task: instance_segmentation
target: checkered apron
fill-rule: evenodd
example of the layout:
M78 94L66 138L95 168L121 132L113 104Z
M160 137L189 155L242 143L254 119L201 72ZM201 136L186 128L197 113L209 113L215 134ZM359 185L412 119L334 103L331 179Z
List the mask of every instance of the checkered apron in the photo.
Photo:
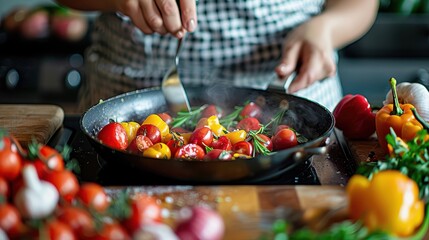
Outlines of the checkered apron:
M179 73L184 84L209 84L215 82L228 82L231 86L242 87L249 87L257 89L266 89L270 81L276 78L274 70L281 57L282 44L288 32L293 28L321 12L324 4L324 0L207 0L200 1L197 7L198 21L198 28L194 33L188 34L180 56ZM146 35L134 27L128 18L114 13L103 13L96 19L92 38L93 42L86 52L86 80L81 88L80 97L81 101L80 108L84 110L104 99L126 92L149 87L159 86L163 75L174 63L174 58L178 40L168 35L163 36L158 34ZM309 87L295 94L320 103L332 110L342 96L341 85L337 76L316 83Z

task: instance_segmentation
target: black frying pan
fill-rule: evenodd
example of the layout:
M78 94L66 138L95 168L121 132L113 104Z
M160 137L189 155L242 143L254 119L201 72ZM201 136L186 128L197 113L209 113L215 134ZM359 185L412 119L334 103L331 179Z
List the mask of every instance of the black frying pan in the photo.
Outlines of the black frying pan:
M324 147L325 141L330 135L334 127L334 118L328 109L312 101L284 93L243 88L226 87L222 85L208 87L186 87L191 106L200 106L207 103L213 103L223 108L232 110L234 106L242 106L247 100L254 101L261 97L265 99L264 116L271 116L278 110L279 102L286 99L289 103L289 109L284 116L284 122L292 127L308 139L308 142L289 149L280 151L275 154L267 156L260 156L250 159L200 161L179 159L151 159L121 151L115 150L101 144L95 137L98 131L112 119L119 121L131 121L142 122L149 114L169 111L165 99L160 88L154 88L129 92L106 100L90 108L82 115L80 123L82 130L98 154L105 160L113 164L123 164L169 178L197 182L229 182L247 179L262 178L266 176L272 177L295 169L300 164L316 153L323 153L326 147Z

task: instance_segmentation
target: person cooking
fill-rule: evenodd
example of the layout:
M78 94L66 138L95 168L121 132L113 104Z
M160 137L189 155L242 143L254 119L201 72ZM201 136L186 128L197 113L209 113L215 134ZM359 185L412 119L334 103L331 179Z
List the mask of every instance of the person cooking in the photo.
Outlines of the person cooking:
M180 75L184 84L209 84L215 82L227 82L233 86L265 89L270 82L278 78L285 80L291 76L295 76L287 89L288 93L295 94L317 102L332 110L342 97L342 86L337 74L337 50L358 39L369 30L375 19L378 8L378 0L213 0L207 1L181 0L178 5L175 0L92 0L57 0L58 3L77 10L101 12L94 25L93 42L86 52L86 81L80 89L80 108L84 110L104 99L129 91L160 85L162 78L169 68L173 65L178 39L187 36L180 54Z

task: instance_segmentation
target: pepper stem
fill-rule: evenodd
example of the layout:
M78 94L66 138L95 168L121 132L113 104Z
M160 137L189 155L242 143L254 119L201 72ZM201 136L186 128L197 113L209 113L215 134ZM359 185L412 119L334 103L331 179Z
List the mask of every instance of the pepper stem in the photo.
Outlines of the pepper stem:
M393 99L393 104L394 104L392 112L389 114L394 115L402 116L400 115L402 115L404 111L401 109L398 98L397 94L396 83L396 79L394 78L390 78L390 83Z
M411 108L411 110L414 116L421 125L422 123L423 128L428 131L429 131L429 123L427 122L420 116L415 108Z

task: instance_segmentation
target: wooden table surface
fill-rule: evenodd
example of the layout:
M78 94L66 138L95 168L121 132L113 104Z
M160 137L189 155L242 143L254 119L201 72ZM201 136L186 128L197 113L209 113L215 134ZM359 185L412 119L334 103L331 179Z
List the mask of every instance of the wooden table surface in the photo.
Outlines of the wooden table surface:
M334 209L347 204L347 200L344 189L348 179L344 177L338 177L342 169L333 168L327 156L313 156L313 165L317 165L318 174L321 184L316 186L290 185L262 186L251 185L229 186L137 186L129 187L125 186L106 187L106 191L113 197L120 191L126 188L133 194L143 192L158 196L165 208L173 211L177 208L199 204L209 205L221 213L226 224L226 232L225 239L257 239L262 232L267 231L275 218L285 217L285 211L292 211L305 219L308 224L317 224L319 214L328 209ZM28 131L28 127L21 123L27 120L27 124L33 124L36 118L48 125L43 131L43 143L49 139L52 129L57 127L58 118L62 119L63 113L55 107L39 106L21 106L2 106L9 109L19 107L22 117L17 116L19 124L10 123L11 117L4 113L0 115L0 120L8 119L9 127L13 126L13 132ZM367 141L346 141L341 143L347 145L349 150L345 156L343 167L354 163L349 161L366 161L369 155L375 155L382 159L383 154L379 149L376 139L373 138ZM49 121L43 120L47 116L39 113L42 108L49 113ZM340 147L339 142L330 142L331 147ZM343 216L346 212L340 211L338 216ZM29 138L32 134L27 134L23 136ZM26 142L32 139L21 139Z

